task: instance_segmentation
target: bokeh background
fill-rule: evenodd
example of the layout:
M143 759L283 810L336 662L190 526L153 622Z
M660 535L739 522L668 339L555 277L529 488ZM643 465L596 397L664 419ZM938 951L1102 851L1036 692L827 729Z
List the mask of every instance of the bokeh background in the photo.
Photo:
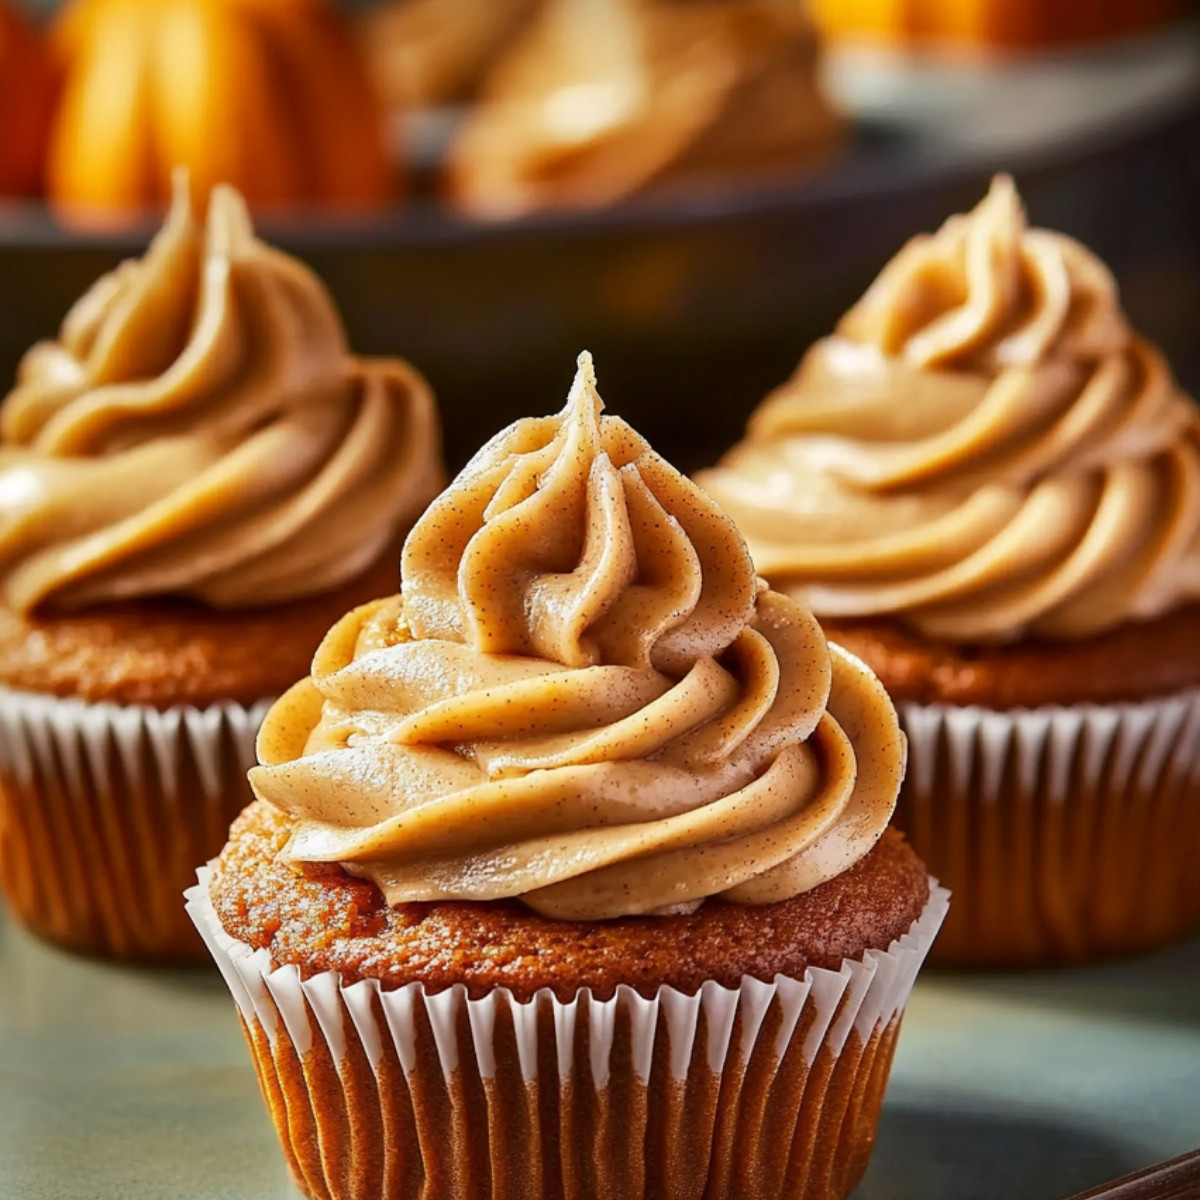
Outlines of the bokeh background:
M1057 0L958 0L912 6L921 19L900 20L904 4L819 0L820 82L847 130L837 152L817 163L799 162L764 181L734 166L585 208L552 207L509 217L467 213L448 200L439 173L457 132L482 103L478 79L450 99L405 103L380 61L387 36L381 10L411 9L428 0L341 5L389 114L387 140L403 197L353 213L299 202L258 212L263 235L309 261L333 290L358 352L408 356L430 377L442 403L451 465L459 466L483 438L518 415L554 410L565 394L579 349L594 351L606 400L686 469L709 462L736 437L755 402L794 367L808 343L828 330L906 238L977 202L998 169L1014 173L1035 222L1069 232L1095 248L1112 265L1134 323L1164 346L1185 386L1200 390L1200 20L1187 4L1061 3ZM55 330L68 307L97 275L144 246L158 218L147 206L93 221L43 193L0 203L0 380L10 381L23 350ZM467 28L481 10L470 0L436 0L447 28ZM202 68L192 62L187 70L212 69L219 86L249 93L228 63ZM24 3L47 29L56 5ZM505 51L490 53L476 74L494 72Z

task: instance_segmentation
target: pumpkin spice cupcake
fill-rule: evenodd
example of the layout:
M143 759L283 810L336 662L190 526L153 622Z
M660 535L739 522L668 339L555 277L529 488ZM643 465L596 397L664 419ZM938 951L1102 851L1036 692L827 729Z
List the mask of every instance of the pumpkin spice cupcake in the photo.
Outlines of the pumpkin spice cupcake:
M551 0L531 28L520 37L483 84L480 99L452 147L448 167L451 193L458 206L484 216L511 216L542 209L597 207L645 194L738 182L777 182L830 157L842 143L843 123L823 95L818 78L819 48L813 28L799 6L772 0Z
M301 673L330 622L348 606L395 590L394 552L405 527L441 485L437 416L427 383L405 362L353 359L328 294L306 267L256 240L240 195L223 187L212 194L205 229L197 227L182 179L172 212L145 256L102 278L68 315L57 340L30 349L0 414L0 878L11 911L39 934L76 949L128 958L185 959L204 953L179 901L197 860L218 851L233 817L250 798L244 777L267 703Z
M698 481L736 518L760 569L776 587L811 604L831 637L868 661L898 703L912 754L896 820L957 901L936 952L942 961L998 965L1073 960L1150 948L1200 923L1200 695L1200 411L1176 385L1160 353L1129 329L1110 273L1088 250L1065 236L1028 227L1012 181L1000 177L978 209L905 246L859 303L752 418L747 439Z
M235 822L229 843L189 895L189 904L238 1002L263 1090L296 1180L310 1197L398 1200L415 1196L580 1197L780 1196L827 1200L847 1196L866 1166L905 998L947 903L905 841L886 828L904 767L904 742L888 697L864 665L829 644L803 607L761 586L733 523L618 418L604 416L586 355L564 412L516 423L488 444L415 526L403 549L402 594L356 609L331 629L307 677L278 701L264 722L251 783L259 799Z

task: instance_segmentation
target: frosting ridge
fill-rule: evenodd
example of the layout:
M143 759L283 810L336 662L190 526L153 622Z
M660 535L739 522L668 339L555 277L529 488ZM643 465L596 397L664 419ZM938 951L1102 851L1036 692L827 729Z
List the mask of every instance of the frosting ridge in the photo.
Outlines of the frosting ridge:
M306 267L256 239L242 198L229 187L214 190L203 230L198 226L182 179L167 221L142 260L128 261L96 283L67 316L57 340L40 343L27 352L0 418L0 583L6 603L22 611L46 603L66 607L146 595L180 594L225 608L265 604L329 590L371 566L440 483L437 417L427 384L407 363L351 358L336 311L323 287Z
M970 642L1027 636L1086 637L1127 620L1146 619L1200 596L1200 413L1175 383L1161 353L1130 330L1109 271L1087 249L1063 235L1029 228L1012 182L1001 176L974 213L951 218L936 234L915 238L897 255L831 336L814 345L794 375L752 417L745 440L698 480L738 521L764 576L826 617L896 616L929 636Z
M583 356L567 407L558 416L517 422L486 445L411 531L402 558L402 594L355 611L333 628L314 659L312 675L279 700L262 727L253 790L297 820L287 854L293 862L334 861L377 882L390 902L517 897L545 915L578 920L677 910L716 895L750 903L786 898L841 872L869 850L888 822L903 771L904 747L893 708L875 678L855 659L827 643L812 614L757 582L745 545L730 520L618 418L603 415L589 357Z

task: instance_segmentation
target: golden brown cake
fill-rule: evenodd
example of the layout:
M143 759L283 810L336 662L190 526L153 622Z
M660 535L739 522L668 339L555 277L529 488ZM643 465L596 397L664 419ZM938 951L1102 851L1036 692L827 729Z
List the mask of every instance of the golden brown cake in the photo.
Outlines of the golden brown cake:
M888 697L864 665L828 644L808 611L757 582L746 548L730 520L618 418L605 416L586 355L564 412L517 423L491 441L417 523L404 545L401 594L360 607L334 626L314 658L312 673L279 699L263 724L251 783L259 800L235 823L228 846L189 894L189 905L239 1003L268 1105L299 1185L312 1197L468 1195L474 1178L523 1200L569 1194L626 1198L753 1195L842 1200L864 1171L904 1001L947 899L900 837L886 830L904 767L904 744Z
M1200 924L1200 886L1190 864L1200 840L1200 641L1195 635L1200 593L1200 411L1176 384L1160 352L1129 328L1109 272L1088 250L1065 236L1028 227L1012 182L1001 178L977 210L907 244L832 335L813 347L797 372L752 418L747 438L699 481L730 511L747 537L758 567L775 586L811 604L829 633L875 667L899 704L913 754L896 821L958 899L937 953L944 962L1017 963L1071 960L1147 948Z
M250 797L243 778L264 706L303 670L331 619L347 607L395 589L395 549L410 520L441 483L437 419L428 385L407 363L352 358L328 295L306 268L255 239L241 197L226 188L213 193L204 229L195 222L182 181L172 214L146 255L100 280L69 314L57 339L31 348L0 414L0 873L11 910L35 931L71 947L129 958L190 958L203 952L179 900L196 860L219 850L230 820Z
M260 608L217 609L194 600L162 597L108 602L68 611L38 610L22 613L0 606L0 687L18 691L166 710L184 703L199 708L230 701L246 706L282 693L310 666L313 652L332 623L350 606L395 590L399 577L397 548L360 576L326 593Z
M895 617L822 619L826 635L866 662L879 677L895 701L929 704L976 705L998 710L1077 704L1108 704L1144 701L1200 687L1200 656L1196 651L1197 630L1200 626L1200 605L1190 604L1153 619L1121 625L1091 637L1071 641L1028 638L1017 642L962 644L925 637Z
M888 829L870 852L845 872L800 895L758 908L716 899L687 914L625 917L592 923L549 919L514 901L476 902L448 900L389 907L378 887L333 865L307 864L298 872L284 861L293 826L283 813L260 801L249 806L235 822L209 882L212 904L224 930L244 944L269 951L273 965L296 965L305 977L336 970L345 984L373 978L389 989L418 981L435 992L461 984L476 999L501 986L524 1002L545 988L567 1003L585 986L596 999L607 1000L623 985L649 998L663 985L693 994L708 980L735 989L746 976L768 983L778 974L801 977L808 966L837 971L845 958L860 959L869 950L885 951L919 920L930 894L927 870L898 832Z
M497 64L450 153L449 171L451 196L461 208L486 216L511 216L538 209L597 207L643 194L740 182L777 182L831 156L841 141L842 123L823 96L817 76L818 44L802 8L781 0L688 0L551 0L539 18Z

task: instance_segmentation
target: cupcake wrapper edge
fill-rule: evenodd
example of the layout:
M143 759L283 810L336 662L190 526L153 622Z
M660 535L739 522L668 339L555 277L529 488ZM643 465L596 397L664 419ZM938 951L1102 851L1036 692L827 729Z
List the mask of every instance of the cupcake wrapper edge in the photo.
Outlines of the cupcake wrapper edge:
M779 975L770 984L747 977L734 989L709 981L692 996L664 984L651 999L622 984L609 1000L596 1000L587 988L565 1003L547 989L520 1003L503 987L473 1000L461 984L431 994L418 982L385 991L373 978L343 986L337 973L328 970L302 980L296 965L273 967L268 951L237 941L222 928L209 895L210 867L200 867L197 884L185 893L188 911L214 957L247 1024L257 1021L273 1042L283 1026L298 1054L307 1054L318 1035L326 1042L335 1064L345 1058L347 1022L352 1025L373 1067L382 1059L385 1042L391 1042L406 1072L417 1062L417 1010L427 1015L443 1073L448 1078L459 1068L464 1020L484 1079L496 1074L493 1034L500 1009L512 1019L522 1074L528 1081L537 1077L539 1027L543 1010L552 1012L560 1079L574 1074L577 1027L587 1024L591 1078L598 1089L608 1084L617 1012L628 1017L633 1068L643 1083L649 1078L656 1034L661 1025L669 1036L671 1075L682 1081L691 1067L698 1030L704 1025L707 1067L717 1074L732 1052L745 1059L755 1044L769 1009L777 1002L781 1019L773 1039L773 1055L782 1057L804 1016L803 1059L810 1066L823 1048L838 1055L853 1030L864 1040L902 1011L917 973L949 908L949 892L931 879L931 895L919 920L887 950L868 950L861 961L845 960L839 971L810 967L801 980ZM740 1014L740 1040L735 1048L732 1036ZM387 1018L382 1025L375 1017L376 1002Z
M247 707L234 703L164 710L27 693L0 687L0 876L11 910L35 931L55 941L90 952L133 958L198 959L203 952L177 897L194 875L194 863L218 851L237 812L252 798L244 774L255 761L254 742L269 700Z
M461 985L430 994L418 983L386 991L373 979L345 986L333 971L303 979L296 966L273 967L267 950L254 950L225 933L212 906L207 867L188 894L188 907L234 993L263 1094L295 1181L312 1200L657 1200L844 1200L866 1168L907 995L947 908L948 892L934 884L922 917L886 951L871 951L835 971L810 968L802 978L744 979L733 989L706 982L693 996L665 986L648 998L625 986L603 1002L583 990L566 1003L545 990L520 1003L504 988L472 1000Z
M934 952L935 961L1000 965L1075 960L1152 948L1200 923L1200 879L1193 866L1200 849L1200 688L1165 697L1123 704L1059 706L1003 711L971 706L901 703L898 707L909 744L909 766L895 820L921 856L954 893L956 902Z

